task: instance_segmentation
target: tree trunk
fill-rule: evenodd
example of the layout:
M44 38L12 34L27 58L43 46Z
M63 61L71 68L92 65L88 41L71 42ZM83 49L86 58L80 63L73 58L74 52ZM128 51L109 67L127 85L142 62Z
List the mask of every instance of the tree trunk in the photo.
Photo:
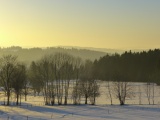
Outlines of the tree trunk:
M153 106L154 104L154 94L155 96L154 90L155 92L154 87L154 82L153 85L153 96L152 94L153 98L152 96Z
M27 101L27 88L25 88L25 101Z
M9 107L10 103L10 90L7 90L7 104Z
M27 95L25 95L25 101L27 101Z
M113 104L112 99L112 97L110 85L108 80L108 90L110 99L111 105Z
M52 97L51 103L52 107L55 103L55 97Z
M85 104L87 104L87 101L88 97L86 95L85 97Z
M94 106L96 102L96 98L94 96Z
M21 92L20 94L20 106L21 104Z
M20 104L19 103L19 94L17 92L17 98L16 105Z
M141 105L141 96L142 92L141 94L141 89L139 85L139 105Z
M36 97L36 90L34 88L34 97Z
M64 106L65 105L67 105L67 96L65 96Z
M122 101L121 100L120 105L124 105L124 101Z

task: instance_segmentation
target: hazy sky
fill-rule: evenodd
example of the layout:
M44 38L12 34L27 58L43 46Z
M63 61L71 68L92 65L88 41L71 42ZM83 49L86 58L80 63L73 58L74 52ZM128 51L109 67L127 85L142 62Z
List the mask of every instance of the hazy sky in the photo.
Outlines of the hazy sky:
M33 47L41 47L62 45L65 46L76 46L106 48L160 48L160 0L0 0L0 46L14 46Z

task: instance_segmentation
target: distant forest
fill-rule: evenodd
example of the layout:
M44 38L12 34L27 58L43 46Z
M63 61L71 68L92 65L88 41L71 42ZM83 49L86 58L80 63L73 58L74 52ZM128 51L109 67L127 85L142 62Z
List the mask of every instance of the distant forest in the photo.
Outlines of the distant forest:
M40 59L45 55L54 54L58 52L65 53L67 53L76 57L79 57L83 59L84 60L89 59L93 61L93 60L98 59L102 56L106 55L106 52L102 52L93 50L82 49L70 48L54 47L42 48L24 48L17 46L11 46L13 47L4 48L0 48L0 57L4 56L2 55L6 55L10 54L18 56L18 59L23 62L28 64L29 66L30 62L35 61Z
M109 55L105 55L105 56L100 58L98 61L94 61L95 71L96 69L97 78L102 80L121 81L140 82L153 82L159 84L160 84L160 49L154 49L156 50L152 50L140 52L133 52L131 51L125 52L122 54L121 55L117 54Z

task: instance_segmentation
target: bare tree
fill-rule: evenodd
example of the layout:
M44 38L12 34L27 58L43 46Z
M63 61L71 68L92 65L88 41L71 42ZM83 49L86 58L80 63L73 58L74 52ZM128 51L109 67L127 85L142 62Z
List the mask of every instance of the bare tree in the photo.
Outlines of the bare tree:
M49 66L50 67L48 58L46 57L47 56L43 57L40 61L34 62L33 61L30 67L30 79L32 86L34 89L35 90L39 90L43 92L44 97L44 101L47 106L49 103L49 86L48 88L49 84L49 76L50 70Z
M79 58L75 58L73 65L74 75L74 79L76 80L73 80L73 85L72 83L73 88L72 95L73 100L73 104L80 104L80 100L81 100L82 93L80 89L80 82L79 82L82 71L81 72L82 68L81 70L83 63L82 59L78 57Z
M7 94L7 105L11 104L10 103L11 87L12 83L11 85L14 76L14 72L16 68L17 62L17 57L15 56L9 55L5 55L7 56L3 56L0 60L0 79L1 83L4 87L5 91Z
M100 96L100 91L99 90L100 86L98 85L97 80L92 80L90 86L90 96L89 96L91 104L94 105L95 105L96 101L96 98Z
M34 92L34 95L35 97L37 92L38 94L38 96L41 91L42 91L44 84L43 79L42 81L40 74L39 76L39 71L37 62L32 62L29 69L28 73L28 77L30 85L31 85Z
M145 88L145 93L147 97L148 103L150 106L151 102L151 93L152 95L151 91L151 87L150 83L146 83L145 87L144 90Z
M147 97L148 102L149 106L151 104L151 100L152 100L152 104L154 104L155 90L155 83L153 83L147 82L144 89L145 89L145 93Z
M110 84L110 81L107 81L107 86L106 86L108 90L108 94L107 95L110 100L111 104L112 106L113 104L112 96L112 92L113 92L111 88L112 88ZM111 84L112 84L112 83L111 82Z
M126 98L130 98L134 97L133 86L132 87L131 83L127 82L124 82L119 81L111 83L113 84L113 93L115 96L115 97L119 99L120 105L124 105L125 103Z
M13 88L16 95L17 100L16 105L20 104L19 103L19 96L21 96L22 92L22 88L23 90L25 86L26 74L26 69L25 65L21 64L18 64L14 72L14 77L12 81L12 88Z
M55 62L53 57L55 56L51 55L50 56L50 73L51 71L50 76L50 83L49 90L49 94L51 101L51 105L54 105L55 103L56 94L55 90L56 90L55 80L56 78L55 74L56 70L55 72L55 65L56 67Z
M86 59L85 64L83 68L83 72L80 79L81 79L80 81L81 87L80 87L82 90L83 95L85 98L85 104L89 103L88 102L88 98L90 98L90 100L91 104L95 104L95 102L96 96L97 98L100 94L99 93L99 87L96 80L95 79L93 73L94 73L93 70L93 65L92 61L88 60L87 61Z
M155 83L152 83L152 100L153 106L155 104L154 100L155 96Z
M80 104L81 100L81 96L82 98L83 94L81 86L81 82L76 80L76 84L75 82L76 85L74 85L72 93L73 103L73 104L78 105L76 104Z
M29 93L29 88L30 90L29 86L29 82L27 77L24 82L24 90L22 91L25 97L25 101L27 101L27 96Z
M138 89L139 94L138 92L139 100L139 105L143 104L142 103L142 95L141 86L139 84Z
M55 66L54 64L55 71L54 69L55 80L56 86L55 84L56 90L55 88L56 92L56 95L58 103L58 105L61 105L62 104L63 90L63 82L62 78L61 74L62 76L61 72L63 65L63 59L62 55L63 57L62 53L56 53L54 56L54 60Z
M73 64L74 58L68 54L63 54L62 58L63 56L63 62L61 72L62 79L61 79L63 83L63 85L62 83L64 90L64 94L63 92L64 96L64 102L65 106L67 103L69 91L70 84L70 80L73 79Z
M56 86L57 94L58 104L62 104L62 98L64 95L64 104L67 104L68 96L69 92L70 80L73 79L74 75L73 77L73 71L74 67L73 65L74 61L74 57L66 53L58 53L54 55L55 65Z
M49 60L48 56L44 56L38 63L38 69L40 77L44 86L43 87L43 91L45 103L47 106L50 102L49 91L49 86L50 82L49 84L50 80L49 82L50 78L50 67Z

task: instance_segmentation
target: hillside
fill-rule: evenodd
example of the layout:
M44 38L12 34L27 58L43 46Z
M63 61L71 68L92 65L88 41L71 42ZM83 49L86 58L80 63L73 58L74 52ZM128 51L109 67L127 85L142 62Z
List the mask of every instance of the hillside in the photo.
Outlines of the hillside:
M47 54L53 54L57 52L63 52L68 53L76 57L80 57L84 60L88 59L93 60L98 59L102 56L107 55L105 54L107 53L93 50L82 49L72 48L66 48L56 47L40 48L27 48L17 47L13 46L13 47L4 48L0 48L0 57L7 54L17 55L19 60L24 62L28 64L32 61L34 60L38 60L43 56Z

